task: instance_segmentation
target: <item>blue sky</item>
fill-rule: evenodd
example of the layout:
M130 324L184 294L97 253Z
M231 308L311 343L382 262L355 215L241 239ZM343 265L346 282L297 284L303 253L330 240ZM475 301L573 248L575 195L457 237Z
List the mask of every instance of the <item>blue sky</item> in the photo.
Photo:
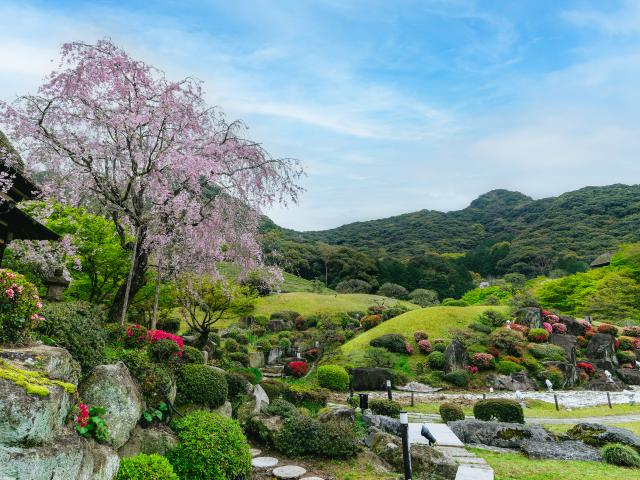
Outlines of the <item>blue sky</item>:
M54 64L61 42L73 40L91 41L108 36L132 54L166 71L173 79L191 75L203 79L210 103L220 105L230 119L241 118L250 126L250 135L275 155L298 158L306 164L305 193L299 205L273 209L269 214L279 225L304 230L329 228L353 221L377 218L423 209L452 210L463 208L480 194L494 188L509 188L540 199L585 186L640 182L640 1L631 1L461 0L443 1L282 1L2 1L0 8L0 99L34 90Z

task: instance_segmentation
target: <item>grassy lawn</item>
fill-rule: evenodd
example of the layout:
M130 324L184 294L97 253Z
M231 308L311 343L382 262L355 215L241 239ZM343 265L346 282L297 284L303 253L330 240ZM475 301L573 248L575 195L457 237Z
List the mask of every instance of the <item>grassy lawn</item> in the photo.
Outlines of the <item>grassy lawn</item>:
M310 315L319 312L328 312L332 313L352 311L364 311L375 303L384 301L386 305L394 305L399 303L412 309L419 308L414 304L376 295L364 294L319 294L307 292L289 292L260 298L257 303L255 314L267 316L276 311L285 310L292 310L304 315Z
M450 330L454 328L463 328L470 324L483 312L488 309L499 309L507 312L508 307L491 307L481 306L459 307L440 307L420 308L404 314L387 321L353 339L342 346L342 352L347 355L366 349L373 338L390 333L401 333L413 340L412 336L415 331L422 330L429 334L429 338L447 337Z
M519 453L497 453L479 449L470 448L468 449L487 461L494 470L496 480L550 480L567 479L598 480L602 479L613 480L629 480L637 477L638 471L609 465L604 463L569 461L543 460L531 460Z

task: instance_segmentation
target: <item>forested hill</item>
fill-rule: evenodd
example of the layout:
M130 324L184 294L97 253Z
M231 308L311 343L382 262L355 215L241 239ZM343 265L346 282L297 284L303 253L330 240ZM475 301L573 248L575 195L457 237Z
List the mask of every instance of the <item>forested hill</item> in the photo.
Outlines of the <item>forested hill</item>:
M599 254L623 242L640 241L640 185L616 185L601 187L587 187L550 198L535 200L518 192L495 190L482 195L463 210L447 212L425 210L382 219L349 224L331 230L312 232L297 232L282 230L283 236L291 241L307 243L321 242L352 247L376 258L391 258L403 261L427 253L466 253L468 269L485 274L504 273L508 271L517 271L528 274L547 273L555 267L569 271L583 268Z

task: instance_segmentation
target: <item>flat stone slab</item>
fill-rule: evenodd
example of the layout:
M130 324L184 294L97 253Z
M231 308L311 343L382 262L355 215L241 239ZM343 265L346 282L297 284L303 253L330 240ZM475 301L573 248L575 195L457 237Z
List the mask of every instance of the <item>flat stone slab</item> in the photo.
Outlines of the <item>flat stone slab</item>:
M317 477L313 476L315 477L305 477L300 480L325 480L319 477Z
M252 467L259 469L267 469L275 467L278 465L279 461L277 458L271 457L256 457L252 459Z
M432 423L426 423L427 427L436 440L436 445L441 446L464 447L464 445L446 424ZM428 442L421 434L421 429L424 424L420 423L409 423L409 440L411 444L427 444Z
M261 450L259 449L251 448L250 451L251 456L253 457L257 457L261 454Z
M549 459L560 460L583 461L593 461L595 462L602 461L602 457L598 449L584 444L578 441L566 441L562 442L526 442L522 445L522 449L527 456L532 459Z
M303 468L298 466L290 465L280 467L276 468L272 471L273 476L278 479L285 480L297 480L301 478L307 471Z
M488 468L483 468L474 466L466 465L461 465L458 469L456 475L455 480L494 480L494 473L492 469Z

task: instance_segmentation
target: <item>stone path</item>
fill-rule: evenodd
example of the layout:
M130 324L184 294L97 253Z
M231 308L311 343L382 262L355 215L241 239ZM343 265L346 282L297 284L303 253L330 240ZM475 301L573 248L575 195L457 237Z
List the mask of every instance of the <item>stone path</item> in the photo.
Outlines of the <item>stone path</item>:
M447 425L442 423L427 423L427 426L432 435L436 438L437 445L456 447L463 447L464 445ZM421 434L421 430L424 423L409 423L409 440L411 444L427 444L428 442Z
M252 456L252 466L255 476L261 479L268 478L275 478L281 480L324 480L316 476L304 476L308 473L305 468L295 465L290 465L278 466L280 462L279 458L264 456L260 456L261 450L253 448L249 450Z
M597 416L574 418L534 418L526 417L526 409L525 416L526 423L537 424L573 424L586 422L591 423L615 424L619 423L636 422L640 421L640 414L613 415L609 416ZM441 422L441 417L437 414L426 414L409 412L409 421L415 423L420 423Z

